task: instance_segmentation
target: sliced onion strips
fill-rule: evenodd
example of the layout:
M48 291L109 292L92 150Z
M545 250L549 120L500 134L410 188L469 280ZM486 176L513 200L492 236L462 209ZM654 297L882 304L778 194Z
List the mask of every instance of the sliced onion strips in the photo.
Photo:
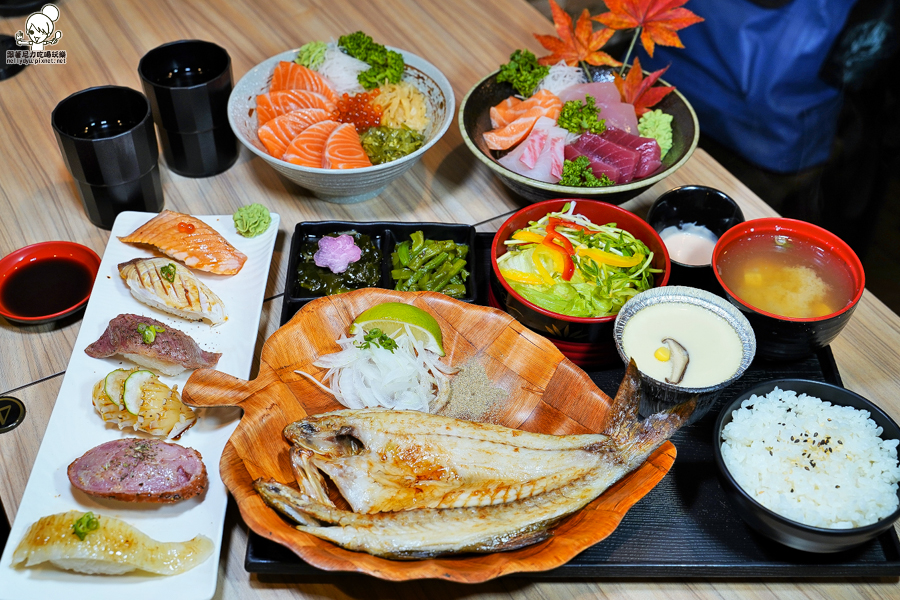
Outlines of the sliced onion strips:
M405 326L403 331L395 339L398 347L392 352L373 343L367 348L360 348L364 343L364 333L336 340L343 350L336 353L321 356L313 365L328 369L320 383L312 375L298 370L294 372L309 378L322 388L330 393L345 407L353 409L380 407L401 410L414 410L429 412L431 406L439 407L445 403L449 395L449 375L458 371L440 362L438 355L424 347L424 343L413 336L409 327Z

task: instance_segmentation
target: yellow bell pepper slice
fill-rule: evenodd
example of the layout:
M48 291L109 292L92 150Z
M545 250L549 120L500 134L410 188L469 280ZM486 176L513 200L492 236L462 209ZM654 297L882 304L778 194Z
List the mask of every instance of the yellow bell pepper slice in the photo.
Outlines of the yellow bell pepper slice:
M605 264L617 267L632 267L641 263L645 258L643 254L638 254L631 257L626 257L596 249L586 248L582 247L576 249L576 253L580 256L587 256L591 258L599 264Z
M564 267L563 262L559 254L550 250L545 245L538 245L533 250L532 257L534 264L540 276L545 284L553 286L556 282L551 275L545 266L542 257L548 257L552 263L555 272L561 273Z
M539 244L543 241L544 237L537 234L527 230L518 230L513 234L512 239L522 241L531 242Z
M500 274L509 281L536 285L540 285L544 283L541 277L513 269L505 270L501 269Z

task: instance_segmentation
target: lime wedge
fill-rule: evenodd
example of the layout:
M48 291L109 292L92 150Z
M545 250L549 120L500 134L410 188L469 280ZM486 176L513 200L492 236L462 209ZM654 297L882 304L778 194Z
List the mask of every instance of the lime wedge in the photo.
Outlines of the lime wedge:
M361 330L367 333L376 328L394 339L404 331L404 326L408 326L414 338L423 342L425 348L441 356L446 355L442 346L442 336L440 327L437 321L427 312L414 306L402 303L390 302L374 306L360 314L353 322L350 327L350 334L356 334Z

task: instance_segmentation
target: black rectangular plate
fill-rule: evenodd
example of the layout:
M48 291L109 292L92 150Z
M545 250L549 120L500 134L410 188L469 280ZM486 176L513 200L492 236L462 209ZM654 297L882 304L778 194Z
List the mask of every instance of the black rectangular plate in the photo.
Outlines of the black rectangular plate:
M617 529L606 539L581 553L566 564L550 571L514 574L509 577L540 579L609 578L804 578L895 577L900 575L900 541L893 527L873 541L852 550L834 554L816 554L794 550L755 533L734 512L720 484L712 453L713 429L719 410L743 390L770 379L796 377L842 384L830 349L825 349L816 356L800 362L776 363L756 360L737 383L725 390L709 413L695 423L680 430L672 439L678 453L673 467L666 477L629 511ZM329 581L365 575L324 571L309 565L286 548L250 532L244 568L255 573L302 575L310 581ZM484 305L490 268L488 255L492 234L478 233L476 239L475 253L479 276L476 302ZM595 384L608 395L614 396L624 375L624 366L588 372Z
M304 305L319 296L295 294L293 274L296 272L301 244L309 238L319 238L327 234L353 230L369 236L382 255L380 280L374 287L393 289L395 284L391 276L391 254L398 243L408 239L413 232L422 230L426 239L435 240L452 240L459 244L466 244L471 246L466 267L470 274L466 283L467 295L459 300L469 303L476 302L476 282L479 276L477 266L478 260L472 260L476 233L475 228L469 225L437 223L354 222L338 221L322 221L297 223L291 242L285 292L283 296L281 319L282 326Z

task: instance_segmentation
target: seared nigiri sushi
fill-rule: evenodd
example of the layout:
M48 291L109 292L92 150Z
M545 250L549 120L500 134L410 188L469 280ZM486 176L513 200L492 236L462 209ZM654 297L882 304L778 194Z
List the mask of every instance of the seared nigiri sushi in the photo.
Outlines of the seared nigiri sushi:
M134 297L139 301L150 306L189 320L204 320L213 325L222 324L226 319L224 304L219 297L202 282L186 267L178 265L166 258L137 258L118 265L119 272Z
M77 511L70 511L41 518L30 527L14 552L12 566L22 565L28 567L48 562L59 568L83 573L117 575L139 570L162 575L176 575L192 569L203 562L213 553L214 545L209 538L199 535L186 542L162 542L156 541L127 523L116 518Z
M217 274L231 275L239 272L248 257L236 249L214 229L199 219L185 214L165 210L127 236L118 237L122 241L128 243L141 243L153 245L165 254L183 262L190 267Z
M222 354L203 351L190 336L151 318L132 314L120 314L111 320L101 337L85 349L86 354L95 358L106 358L119 353L136 364L158 370L167 375L174 376L187 369L210 368L215 366Z

